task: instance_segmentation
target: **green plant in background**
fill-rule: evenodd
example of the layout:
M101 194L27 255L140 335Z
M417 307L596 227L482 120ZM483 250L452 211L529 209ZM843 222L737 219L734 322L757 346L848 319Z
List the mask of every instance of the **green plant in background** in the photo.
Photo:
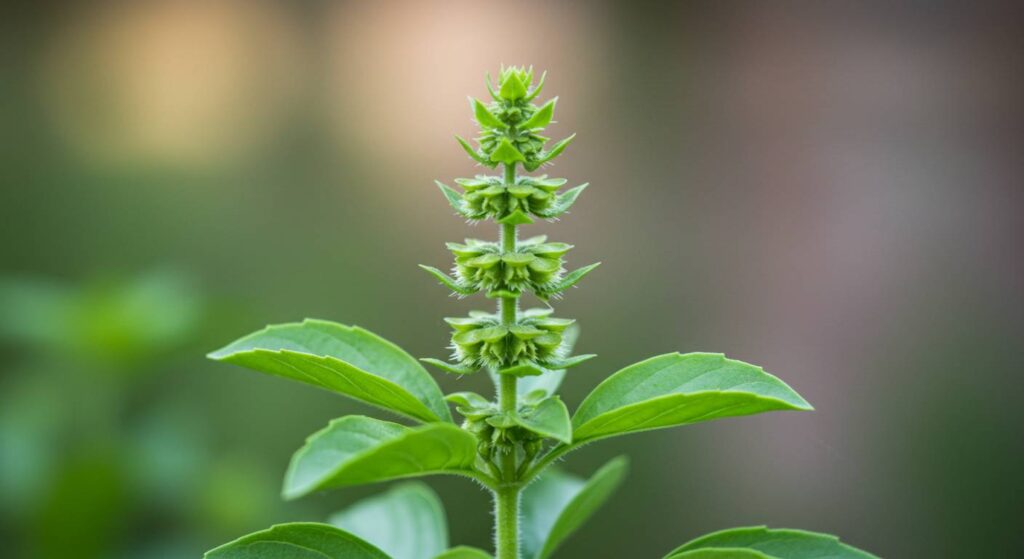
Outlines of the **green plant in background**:
M492 102L470 101L481 132L476 146L457 138L470 157L484 167L503 170L501 175L456 180L462 191L437 183L456 213L470 220L494 220L501 230L498 243L473 239L447 245L455 257L454 277L429 266L424 269L461 297L481 293L497 301L495 312L478 311L446 321L452 328L452 361L423 359L445 372L461 375L488 370L497 390L494 400L468 391L446 395L418 361L395 345L363 329L319 320L270 326L210 354L211 358L324 388L389 411L416 424L412 426L361 416L343 416L311 436L293 457L285 477L283 495L290 499L327 489L434 474L453 474L476 482L493 494L497 559L546 559L612 495L626 474L626 459L613 459L586 481L551 467L553 463L584 444L624 434L777 410L812 410L811 406L785 383L756 366L709 353L665 353L617 371L598 385L572 415L556 393L566 370L594 356L570 354L578 333L571 319L553 318L550 306L522 310L519 303L527 291L546 303L577 283L595 264L567 273L562 259L572 246L538 237L519 240L517 226L563 215L587 185L561 191L567 180L518 174L517 169L534 172L561 154L574 136L550 145L541 132L551 123L556 100L533 104L543 87L543 75L535 85L533 69L503 68L496 88L487 80ZM405 482L333 516L328 523L284 523L208 551L208 559L326 558L467 559L491 557L484 550L449 546L445 517L438 497L421 482ZM693 540L668 553L665 559L872 558L826 534L752 527L722 531ZM461 425L452 420L449 403L462 417Z
M273 509L274 493L264 489L265 472L260 465L211 451L214 446L207 429L196 421L192 406L157 388L179 376L178 359L192 354L203 335L201 328L214 322L207 299L187 274L175 269L156 269L129 276L106 275L75 283L42 276L0 276L0 354L10 349L13 358L0 373L0 532L4 535L3 556L40 559L193 556L205 548L194 533L230 535L256 522L267 522ZM53 525L62 525L61 537L53 537Z

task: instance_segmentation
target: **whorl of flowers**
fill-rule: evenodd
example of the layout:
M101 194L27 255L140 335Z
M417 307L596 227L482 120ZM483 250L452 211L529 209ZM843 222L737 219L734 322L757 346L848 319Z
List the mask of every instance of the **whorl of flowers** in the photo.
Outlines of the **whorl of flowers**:
M543 89L544 76L534 87L532 69L509 67L501 71L497 92L487 78L487 87L493 100L489 105L471 97L470 102L481 131L476 140L478 147L474 149L467 140L457 136L457 140L471 158L481 165L492 169L501 164L507 166L519 164L530 173L550 162L565 150L576 135L571 135L548 148L544 146L551 139L539 133L552 122L557 97L538 107L532 102ZM545 175L517 177L511 184L502 176L477 175L473 178L462 178L454 180L463 190L462 194L441 182L437 183L457 213L470 220L492 219L503 224L525 224L533 222L533 218L554 219L566 212L587 185L581 185L559 194L567 179L549 178Z
M503 239L499 242L472 239L446 245L454 256L453 277L433 267L423 267L459 297L482 292L518 309L518 298L528 291L544 301L558 296L592 270L596 264L566 273L563 257L573 247L567 243L549 242L543 235L520 241L516 239L516 226L533 223L535 218L554 219L567 212L587 185L561 191L567 180L545 176L517 176L517 165L532 173L562 153L575 136L568 137L548 147L549 138L540 133L552 122L556 98L538 106L532 102L542 91L544 76L535 85L533 69L511 67L501 69L497 89L486 79L492 102L487 104L475 99L469 99L480 130L475 148L463 138L456 138L473 160L487 168L503 167L502 176L481 175L454 180L461 192L438 181L438 185L457 214L472 221L490 219L502 225ZM466 374L487 368L496 374L533 375L574 365L591 356L569 357L563 334L575 321L550 317L551 309L534 309L523 312L499 313L472 312L469 317L445 319L452 328L453 363L429 359L425 360L451 373Z

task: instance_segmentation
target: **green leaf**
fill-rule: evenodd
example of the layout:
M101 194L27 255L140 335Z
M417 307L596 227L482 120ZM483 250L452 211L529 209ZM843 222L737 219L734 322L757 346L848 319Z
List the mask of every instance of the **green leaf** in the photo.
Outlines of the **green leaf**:
M495 167L495 163L490 161L481 155L475 150L471 146L468 141L457 135L455 137L466 153L474 160L483 165L491 168Z
M493 559L493 557L489 554L480 549L467 546L458 546L448 550L437 556L433 559Z
M517 414L514 419L519 426L543 437L557 440L566 444L572 444L572 427L568 409L558 396L552 396L542 400L530 413Z
M538 96L541 92L543 88L546 78L547 71L542 73L542 74L536 86L527 96L525 99L527 101L531 101Z
M538 390L542 390L548 395L552 395L556 393L565 375L565 369L555 370L544 369L540 375L524 377L520 378L518 382L518 390L520 395L525 395ZM571 353L574 348L579 336L579 328L576 324L572 324L563 334L563 344L567 353Z
M461 194L454 189L439 181L435 180L434 182L440 189L452 208L456 211L457 214L463 217L469 218L470 215L463 206L463 199Z
M558 281L546 287L544 292L537 296L548 296L560 294L576 284L585 276L600 265L599 262L575 270L568 274Z
M516 72L510 72L505 77L504 81L502 81L499 93L502 98L509 101L514 101L522 98L527 94L526 87L520 80Z
M498 162L508 164L525 161L525 157L510 141L506 136L494 150L489 157L492 162Z
M549 150L544 152L542 156L534 161L524 165L528 171L533 171L560 155L573 140L576 135L575 133L570 136L558 142Z
M477 393L466 391L446 395L446 401L462 408L472 408L481 409L489 406L493 403Z
M624 457L619 457L609 462L600 469L585 483L577 477L549 468L533 483L524 490L522 495L523 529L522 545L524 557L528 559L546 559L574 532L604 504L623 480L628 469L628 460Z
M566 369L574 367L597 356L594 354L581 354L562 359L552 359L547 362L548 366L553 369Z
M573 417L574 441L579 442L634 432L777 410L809 410L814 409L784 382L753 365L725 358L722 354L700 353L679 354L673 353L655 357L630 366L617 372L600 383L582 403Z
M692 540L669 553L665 559L724 558L766 557L772 559L878 559L874 555L842 543L837 537L826 534L790 529L770 529L764 526L756 526L730 529L717 532ZM732 555L701 555L695 551L728 550L738 554ZM739 555L740 551L751 551L761 555Z
M519 209L517 209L497 221L501 224L516 225L532 224L535 221L526 213Z
M494 101L501 101L501 98L494 88L491 77L489 73L485 73L485 84L488 91Z
M302 322L269 326L208 355L211 359L237 364L260 372L283 377L320 387L408 417L425 421L452 421L439 387L427 371L414 358L394 344L364 329L321 320L308 319Z
M549 125L552 119L557 98L553 98L540 108L524 123L520 127L525 130L537 129L541 129Z
M394 559L431 559L448 548L448 527L442 503L434 491L421 482L407 482L395 486L385 492L362 500L331 516L329 520L331 524L349 532L376 546Z
M563 370L574 367L597 356L594 354L581 354L562 359L550 359L546 361L544 366L534 363L525 363L511 366L497 371L497 375L510 375L525 378L542 375L551 370Z
M552 205L542 212L538 212L537 215L546 219L552 219L561 216L569 210L579 196L589 185L589 183L584 183L565 192L559 195L556 200Z
M413 428L362 416L348 416L331 421L327 427L310 436L303 447L294 454L286 474L283 492L284 498L293 499L317 490L377 482L414 476L444 473L473 476L472 467L476 457L476 439L469 433L449 423L435 423Z
M427 363L436 367L447 373L459 375L475 374L480 369L460 364L453 364L434 358L421 358L420 361Z
M509 375L524 378L530 376L535 376L543 374L547 369L536 364L532 363L525 363L504 368L497 371L497 375Z
M209 551L204 555L204 559L389 559L386 554L372 545L353 535L327 524L311 523L292 523L273 526L269 529L253 533Z
M505 124L487 109L479 100L470 97L470 102L473 109L476 120L481 126L492 129L499 128L505 128Z
M425 270L437 279L440 283L459 295L465 296L473 294L477 292L477 289L460 284L458 281L436 268L424 265L419 265L419 267Z
M772 559L771 557L757 551L739 548L711 548L707 549L694 550L671 556L669 559Z

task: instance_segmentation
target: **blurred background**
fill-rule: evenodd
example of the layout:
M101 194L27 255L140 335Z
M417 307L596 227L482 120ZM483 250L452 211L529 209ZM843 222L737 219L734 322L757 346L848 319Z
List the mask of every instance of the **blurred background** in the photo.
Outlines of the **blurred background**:
M765 524L833 532L884 557L1019 557L1024 511L1021 369L1024 331L1022 109L1023 10L1011 3L843 2L295 2L170 0L138 2L33 3L3 8L0 60L0 532L5 558L197 558L204 549L278 521L319 519L380 487L340 491L285 504L276 495L290 454L331 418L366 409L332 394L204 360L204 353L268 323L316 317L363 325L421 356L445 356L448 333L441 319L490 302L452 299L415 264L450 265L443 241L495 234L454 217L432 182L477 173L451 136L474 134L465 95L486 96L482 78L505 62L549 70L546 93L561 96L554 135L580 134L552 173L592 185L566 219L525 229L576 244L570 264L605 263L557 306L559 315L580 319L579 351L602 357L569 373L563 396L574 407L602 377L642 358L670 351L715 351L762 365L787 381L818 408L812 414L771 414L609 440L581 450L566 468L585 475L618 453L633 456L632 479L562 550L562 557L654 557L703 532L738 525ZM487 495L460 479L435 478L456 542L490 547ZM445 390L490 390L482 377L438 379Z

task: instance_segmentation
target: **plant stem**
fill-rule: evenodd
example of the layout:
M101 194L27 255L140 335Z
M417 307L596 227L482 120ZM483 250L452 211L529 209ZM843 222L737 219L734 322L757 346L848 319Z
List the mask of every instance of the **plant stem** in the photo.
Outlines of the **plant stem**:
M520 488L517 482L518 473L516 465L517 450L514 446L505 450L501 457L502 479L495 493L496 541L496 559L519 559L519 506ZM507 413L515 413L517 408L517 377L510 375L501 375L499 398L500 410ZM518 318L518 297L507 297L499 299L499 311L504 325L510 326L516 323ZM516 226L512 224L501 224L501 243L503 252L511 252L516 250L517 235ZM504 184L509 185L515 184L515 164L505 165Z
M516 485L499 487L495 494L496 536L496 559L519 559L518 543L519 505L519 496L520 490Z

